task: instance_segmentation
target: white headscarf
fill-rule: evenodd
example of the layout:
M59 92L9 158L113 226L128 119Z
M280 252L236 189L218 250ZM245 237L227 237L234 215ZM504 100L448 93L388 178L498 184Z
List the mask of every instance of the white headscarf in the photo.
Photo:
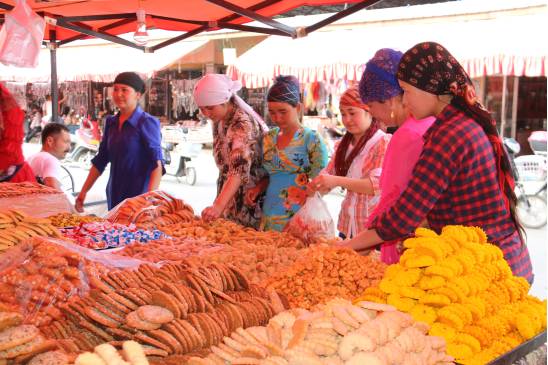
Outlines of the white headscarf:
M268 128L260 116L242 99L236 94L242 87L242 85L240 81L230 79L227 75L221 74L207 74L198 81L194 88L194 98L196 103L199 107L219 105L229 101L233 96L237 105L254 119L265 132Z

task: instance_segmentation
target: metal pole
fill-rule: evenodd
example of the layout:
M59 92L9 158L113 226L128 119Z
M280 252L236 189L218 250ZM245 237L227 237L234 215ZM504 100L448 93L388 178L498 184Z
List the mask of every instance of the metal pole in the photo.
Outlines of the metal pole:
M500 133L501 137L504 137L505 126L506 122L506 111L507 83L507 77L504 73L503 77L502 94L501 115L501 128Z
M57 47L56 36L56 31L57 30L53 29L49 31L50 37L50 53L51 75L51 91L52 113L52 121L57 122L58 120L58 88L56 51Z
M172 97L171 76L171 71L168 71L167 76L166 94L167 100L167 110L166 117L167 115L168 124L171 124L172 114Z
M514 80L513 91L512 112L511 138L516 138L517 126L517 114L518 110L519 90L519 83L520 77L515 75Z

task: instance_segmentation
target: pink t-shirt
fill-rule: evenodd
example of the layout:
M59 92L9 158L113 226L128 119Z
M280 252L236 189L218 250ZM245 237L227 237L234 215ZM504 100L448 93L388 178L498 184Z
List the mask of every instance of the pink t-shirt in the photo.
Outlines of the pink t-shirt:
M407 186L411 178L413 170L422 152L424 143L422 136L435 121L434 117L418 120L410 117L398 129L392 137L386 151L385 155L379 184L381 191L380 201L375 209L370 215L368 221L368 226L377 215L389 209L396 201ZM397 262L399 258L395 245L392 243L381 247L381 257L382 261L389 264Z

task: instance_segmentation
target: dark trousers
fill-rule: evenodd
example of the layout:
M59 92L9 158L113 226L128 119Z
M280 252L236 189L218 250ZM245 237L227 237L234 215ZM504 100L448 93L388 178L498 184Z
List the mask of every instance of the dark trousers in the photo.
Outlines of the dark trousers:
M25 139L26 144L27 143L31 141L30 140L39 133L41 132L42 128L40 127L35 127L31 129L30 130Z

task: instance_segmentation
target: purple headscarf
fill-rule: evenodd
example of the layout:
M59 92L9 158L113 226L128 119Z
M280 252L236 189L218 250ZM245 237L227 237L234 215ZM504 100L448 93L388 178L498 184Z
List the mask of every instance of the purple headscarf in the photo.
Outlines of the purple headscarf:
M402 94L403 92L399 85L396 75L399 63L402 56L401 52L388 48L384 48L377 51L372 59L367 62L365 69L359 84L360 97L364 103L375 101L384 101L398 95Z

